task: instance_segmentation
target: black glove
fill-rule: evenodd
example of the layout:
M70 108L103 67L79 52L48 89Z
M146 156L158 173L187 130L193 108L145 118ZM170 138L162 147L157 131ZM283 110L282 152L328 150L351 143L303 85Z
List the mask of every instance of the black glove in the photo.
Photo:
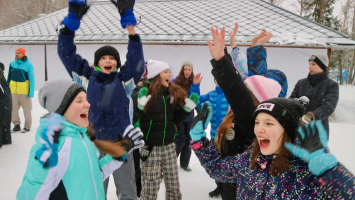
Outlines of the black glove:
M135 5L135 0L111 0L111 1L118 9L121 19L120 21L123 28L126 28L126 26L133 25L135 26L137 23L136 19L133 13L134 3Z
M122 18L123 15L124 17L126 13L125 12L126 10L130 10L133 9L135 2L135 0L111 0L111 1L118 9L119 13Z
M86 0L70 0L69 3L69 13L67 17L66 16L62 22L62 24L66 26L69 30L74 32L75 31L79 28L80 24L80 21L84 15L85 15L88 10L90 6L87 6Z

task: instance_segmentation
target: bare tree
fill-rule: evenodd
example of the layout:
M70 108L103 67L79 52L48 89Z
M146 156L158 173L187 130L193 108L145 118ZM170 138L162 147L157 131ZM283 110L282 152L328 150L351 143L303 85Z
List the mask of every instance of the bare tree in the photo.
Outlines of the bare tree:
M281 6L279 5L281 4L286 0L267 0L268 2L277 6Z

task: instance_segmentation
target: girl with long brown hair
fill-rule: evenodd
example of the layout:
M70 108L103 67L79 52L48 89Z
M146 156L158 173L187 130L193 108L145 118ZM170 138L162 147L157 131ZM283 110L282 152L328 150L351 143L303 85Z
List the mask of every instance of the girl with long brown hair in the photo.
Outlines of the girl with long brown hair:
M205 128L198 124L208 124L209 120L198 115L194 119L190 134L193 140L192 146L203 167L210 176L220 182L236 184L236 198L251 199L355 199L355 193L351 192L355 186L355 180L354 175L338 162L333 155L326 153L327 141L326 131L320 121L312 122L301 128L299 124L309 100L301 99L274 98L261 102L254 113L247 112L242 115L237 114L244 108L248 109L251 107L255 108L251 94L244 89L243 96L237 85L243 85L241 76L236 72L233 65L224 54L224 27L221 33L213 28L214 47L209 40L208 45L213 58L211 62L213 67L212 73L223 90L238 121L245 120L245 126L240 127L246 137L255 136L254 143L244 152L231 156L223 157L220 153L206 138ZM210 106L204 106L208 111L212 112ZM238 103L231 103L238 99L243 99ZM300 140L301 144L297 141L296 137ZM201 109L201 113L207 112ZM297 128L299 133L296 135Z
M186 120L184 122L177 126L177 133L175 137L176 151L177 156L178 158L180 154L180 167L185 171L190 172L191 170L189 166L190 159L191 155L191 151L190 142L191 139L189 134L191 127L192 120L194 116L194 110L192 110L190 114ZM173 80L171 81L174 83L179 86L186 91L186 94L189 95L190 93L190 88L193 82L194 75L193 70L193 63L190 61L186 60L181 63L181 69L178 76Z
M180 190L177 164L176 153L176 148L174 142L174 135L177 133L176 126L184 122L198 103L198 94L192 94L188 99L186 92L180 87L170 82L170 68L168 64L164 62L153 60L148 60L147 67L148 74L144 82L145 87L141 88L138 95L134 100L134 114L133 123L136 124L138 120L139 125L144 135L145 146L140 149L142 186L141 197L142 200L155 200L159 189L161 172L164 172L164 182L166 186L166 199L181 200L182 196Z

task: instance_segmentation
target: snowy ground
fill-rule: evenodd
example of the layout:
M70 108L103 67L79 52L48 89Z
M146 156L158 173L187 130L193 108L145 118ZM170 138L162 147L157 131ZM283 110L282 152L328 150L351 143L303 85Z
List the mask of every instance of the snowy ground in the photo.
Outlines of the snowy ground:
M30 132L24 134L19 132L12 134L12 144L3 146L0 150L0 200L11 200L15 199L17 191L20 185L27 166L28 157L30 149L34 143L35 132L39 124L39 118L47 112L39 106L36 93L33 102L33 124ZM336 122L330 123L330 139L329 143L330 151L336 156L338 160L348 168L351 172L355 173L355 161L354 157L355 147L352 142L355 140L355 86L340 86L340 100L335 115ZM190 167L192 168L193 172L185 172L179 168L179 172L181 191L184 200L202 200L209 199L208 192L215 188L214 182L206 173L193 152L191 159ZM111 179L108 192L108 200L113 200L117 199L115 193L115 187ZM164 183L161 183L158 196L158 200L165 200L165 188ZM22 123L25 121L21 110L20 109Z

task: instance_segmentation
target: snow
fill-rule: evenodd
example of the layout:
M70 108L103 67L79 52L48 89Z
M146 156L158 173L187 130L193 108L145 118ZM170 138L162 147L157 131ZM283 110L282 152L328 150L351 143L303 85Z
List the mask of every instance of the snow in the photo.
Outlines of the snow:
M32 102L33 106L32 114L33 120L33 124L30 132L26 133L21 133L17 132L12 134L12 145L4 145L0 150L0 199L9 200L15 199L17 191L20 186L26 169L30 150L35 141L34 138L36 130L39 125L39 118L47 112L39 106L37 97L39 91L35 91L35 97ZM329 147L331 152L336 156L338 160L353 173L355 173L355 159L353 159L355 150L355 145L352 144L355 139L355 86L340 86L340 99L335 114L336 118L335 122L330 123L330 136ZM185 172L179 166L180 187L183 199L205 200L209 198L208 193L215 189L215 185L214 180L210 178L200 164L194 153L192 153L190 165L192 172ZM115 188L112 178L108 190L108 200L112 200L116 199ZM165 187L163 181L160 185L160 190L158 196L158 200L165 200ZM20 117L22 122L24 122L23 112L20 109ZM213 198L217 200L222 198Z

